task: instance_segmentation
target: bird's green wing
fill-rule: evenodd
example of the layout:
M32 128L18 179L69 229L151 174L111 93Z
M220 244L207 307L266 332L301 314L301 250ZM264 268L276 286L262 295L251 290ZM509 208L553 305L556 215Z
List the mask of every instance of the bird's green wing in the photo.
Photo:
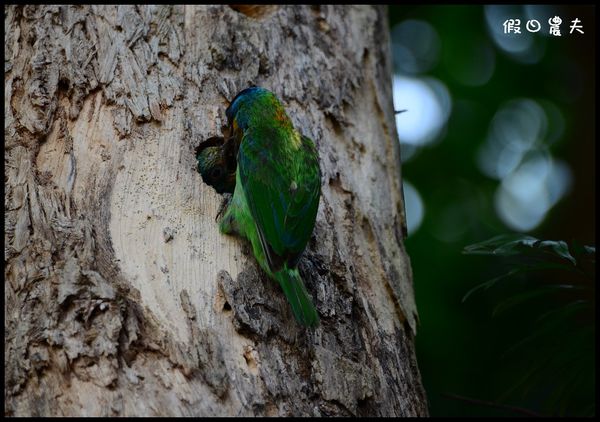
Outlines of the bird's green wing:
M250 131L246 132L240 146L238 157L238 167L241 182L248 205L253 218L271 270L276 272L285 262L289 268L295 267L311 235L314 226L320 195L320 173L317 153L313 143L308 137L302 137L300 148L292 151L283 152L272 145L282 145L280 140L267 138L281 136L283 132L275 130Z

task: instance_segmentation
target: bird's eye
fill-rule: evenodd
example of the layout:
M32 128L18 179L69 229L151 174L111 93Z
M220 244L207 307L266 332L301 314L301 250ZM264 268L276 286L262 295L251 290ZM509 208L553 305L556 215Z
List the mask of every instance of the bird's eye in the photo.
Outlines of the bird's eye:
M222 172L220 168L216 168L211 171L211 177L217 179L215 178L219 178L221 176Z

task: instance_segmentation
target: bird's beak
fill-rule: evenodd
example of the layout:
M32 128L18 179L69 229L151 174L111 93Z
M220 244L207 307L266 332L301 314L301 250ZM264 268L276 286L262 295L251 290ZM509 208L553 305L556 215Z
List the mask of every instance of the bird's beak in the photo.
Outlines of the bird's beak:
M233 134L233 123L227 122L222 125L221 130L222 133L224 138L226 139L230 138Z

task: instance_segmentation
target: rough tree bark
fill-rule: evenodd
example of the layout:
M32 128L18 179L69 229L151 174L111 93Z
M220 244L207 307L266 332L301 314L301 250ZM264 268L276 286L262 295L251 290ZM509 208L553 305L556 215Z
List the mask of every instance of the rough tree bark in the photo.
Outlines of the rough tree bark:
M5 398L7 415L427 415L426 401L414 355L416 315L409 262L403 246L402 227L404 222L399 153L392 106L389 43L385 8L366 7L94 6L5 6ZM297 325L279 287L261 272L243 240L219 234L215 218L221 198L195 172L194 148L202 140L221 133L225 108L236 93L253 83L273 90L284 103L295 125L316 141L320 155L323 190L315 231L299 267L321 316L321 327L311 332Z

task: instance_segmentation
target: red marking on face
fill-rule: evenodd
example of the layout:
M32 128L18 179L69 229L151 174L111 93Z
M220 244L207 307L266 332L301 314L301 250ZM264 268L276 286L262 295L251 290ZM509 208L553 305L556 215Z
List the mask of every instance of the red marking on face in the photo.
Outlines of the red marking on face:
M282 122L287 122L288 118L285 112L282 108L277 108L276 112L275 117L276 120Z

